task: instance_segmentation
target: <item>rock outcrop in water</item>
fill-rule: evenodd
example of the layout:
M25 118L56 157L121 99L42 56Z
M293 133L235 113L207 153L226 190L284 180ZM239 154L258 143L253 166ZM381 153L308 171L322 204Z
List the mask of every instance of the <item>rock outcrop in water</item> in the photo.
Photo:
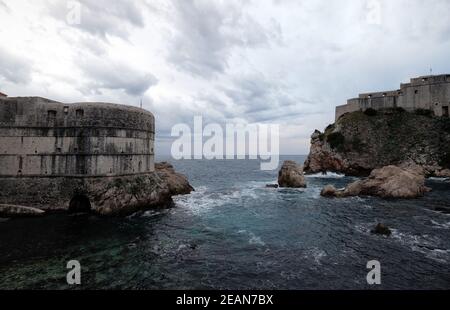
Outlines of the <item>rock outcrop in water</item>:
M375 228L371 230L371 233L374 234L389 236L393 233L392 232L386 225L379 223L378 223Z
M306 182L305 178L303 174L303 168L294 161L285 161L280 169L278 179L278 183L280 187L295 188L306 188Z
M67 193L78 193L72 201L78 198L78 206L75 211L89 211L101 215L127 215L140 210L166 206L172 203L172 197L176 195L188 194L194 190L184 175L176 173L172 165L168 163L156 163L155 171L137 176L129 176L102 178L91 178L72 181L66 185L55 182L54 191L42 196L41 201L36 201L34 196L28 198L26 195L18 196L14 194L14 186L3 187L1 193L7 197L15 197L15 201L21 197L21 203L26 205L28 202L31 207L26 208L10 205L7 212L0 212L0 216L6 217L23 216L32 216L45 211L71 211L71 206L63 205L59 207L54 201L61 198ZM35 186L37 191L47 192L47 184L40 185L37 180ZM20 178L15 182L21 182ZM34 213L23 211L35 211Z
M408 112L398 109L376 111L372 113L355 112L346 114L339 118L337 122L327 127L324 133L316 130L311 138L311 149L304 168L305 173L315 173L329 171L356 176L367 176L374 169L390 165L401 165L407 163L417 164L423 167L427 176L450 176L450 119L446 117L434 117L422 111Z
M346 197L363 195L374 196L385 198L401 198L408 199L420 197L430 190L430 189L425 186L425 178L423 170L419 167L416 166L404 168L393 166L387 166L382 168L373 170L369 177L365 179L359 180L349 185L343 190L338 191L332 186L326 186L322 191L322 196Z
M45 211L35 208L22 206L12 205L0 204L0 217L6 217L4 218L13 217L36 217L41 216L45 214Z

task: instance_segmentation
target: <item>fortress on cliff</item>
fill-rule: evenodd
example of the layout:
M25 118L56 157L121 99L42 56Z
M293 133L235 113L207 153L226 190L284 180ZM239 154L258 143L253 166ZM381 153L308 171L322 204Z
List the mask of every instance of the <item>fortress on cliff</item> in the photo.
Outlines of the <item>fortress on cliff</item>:
M114 183L139 181L139 177L155 171L154 150L155 120L153 114L145 110L130 106L106 103L78 103L66 104L37 97L8 97L4 94L0 99L0 204L24 205L44 209L69 210L102 208L109 196L108 190ZM116 204L111 198L110 205Z
M401 84L399 90L359 94L359 98L349 99L346 105L336 106L336 122L343 114L359 111L364 111L370 108L376 110L394 108L402 108L409 112L420 109L432 111L435 116L440 116L449 117L450 95L450 74L436 75L423 76L411 79L409 83Z

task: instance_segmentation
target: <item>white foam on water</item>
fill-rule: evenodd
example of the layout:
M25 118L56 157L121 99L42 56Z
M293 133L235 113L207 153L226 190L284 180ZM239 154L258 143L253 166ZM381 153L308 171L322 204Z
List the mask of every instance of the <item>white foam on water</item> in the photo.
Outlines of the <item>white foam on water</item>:
M307 175L304 176L307 178L328 178L326 179L335 178L342 178L347 177L343 174L340 174L332 172L328 172L324 174L320 173L313 174Z
M253 232L245 230L240 230L239 229L238 234L246 235L249 239L248 238L248 243L252 245L265 246L266 244L262 239L262 238L254 234Z
M328 256L327 255L325 251L317 247L313 247L309 249L303 254L304 259L305 258L313 258L314 262L319 265L321 265L321 261L324 257Z
M406 246L410 247L413 251L425 254L426 257L442 263L450 263L450 249L443 249L439 246L441 242L439 238L435 236L431 236L426 234L422 235L414 235L400 232L396 229L392 229L392 238L397 241Z
M443 229L450 229L450 222L443 223L439 223L433 220L431 220L431 221L433 225L432 227L434 228Z
M445 182L450 178L442 177L429 177L428 180L436 181L441 182Z

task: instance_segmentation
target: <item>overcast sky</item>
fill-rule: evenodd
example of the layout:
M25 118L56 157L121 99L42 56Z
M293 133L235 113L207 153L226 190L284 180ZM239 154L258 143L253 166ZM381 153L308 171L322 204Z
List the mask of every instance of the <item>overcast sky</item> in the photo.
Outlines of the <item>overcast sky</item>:
M361 92L394 89L411 77L433 73L450 73L450 0L389 0L385 1L369 0L304 0L146 0L81 0L80 24L75 17L73 1L52 0L0 0L0 91L12 96L41 96L65 102L92 101L115 102L138 106L142 97L144 107L154 113L157 121L157 153L168 153L170 148L170 128L180 122L191 123L195 115L203 115L207 122L239 122L281 124L281 154L306 154L309 150L309 138L314 129L322 129L334 121L334 108Z

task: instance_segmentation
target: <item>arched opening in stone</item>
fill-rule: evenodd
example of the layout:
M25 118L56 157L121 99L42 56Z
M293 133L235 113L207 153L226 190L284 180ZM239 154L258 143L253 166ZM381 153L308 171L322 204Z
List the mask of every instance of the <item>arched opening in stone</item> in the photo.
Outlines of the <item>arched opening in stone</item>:
M71 200L69 206L69 212L71 213L90 212L91 210L91 205L90 201L88 197L84 195L75 195Z

